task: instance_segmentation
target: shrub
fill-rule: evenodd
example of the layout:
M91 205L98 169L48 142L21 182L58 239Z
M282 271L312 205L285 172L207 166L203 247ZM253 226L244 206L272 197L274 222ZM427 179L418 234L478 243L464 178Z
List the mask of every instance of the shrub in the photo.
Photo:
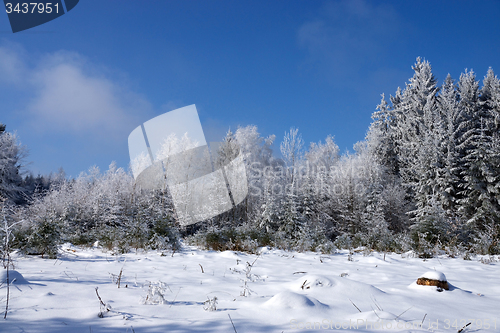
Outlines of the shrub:
M60 227L57 222L49 219L45 219L34 223L26 229L22 229L16 234L17 244L22 253L30 255L41 255L53 259L57 257L58 246L61 242Z

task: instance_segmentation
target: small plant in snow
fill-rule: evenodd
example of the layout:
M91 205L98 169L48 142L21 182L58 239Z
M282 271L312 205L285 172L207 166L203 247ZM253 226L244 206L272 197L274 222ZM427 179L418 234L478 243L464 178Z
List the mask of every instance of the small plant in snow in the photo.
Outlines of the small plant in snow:
M497 261L494 256L489 255L488 258L484 257L483 256L480 260L481 263L488 265Z
M118 288L120 288L121 280L122 279L123 267L122 267L118 275L111 273L109 273L111 278L113 282L113 283L117 284Z
M204 303L204 305L203 307L205 311L216 311L217 309L217 297L214 296L214 297L210 299L208 296L207 299Z
M373 255L372 250L368 247L364 247L362 253L363 251L363 255L364 257L371 256Z
M95 289L98 300L99 300L100 310L98 314L99 319L100 318L103 318L105 313L111 311L111 306L108 304L103 302L103 301L98 292L98 287L95 288Z
M354 261L353 258L354 253L352 247L349 251L348 257L347 260L350 261Z
M153 282L149 281L148 284L148 292L146 296L142 298L142 304L154 304L152 305L159 304L164 304L166 301L165 296L167 287L169 289L168 285L167 284L160 281L156 282Z
M246 262L246 266L244 270L242 271L237 271L245 274L245 278L240 280L243 282L243 286L240 286L244 289L243 290L240 294L240 296L244 296L244 297L248 296L253 292L249 287L249 282L253 282L260 278L259 277L259 276L251 273L254 264L258 258L258 256L251 265L249 262Z

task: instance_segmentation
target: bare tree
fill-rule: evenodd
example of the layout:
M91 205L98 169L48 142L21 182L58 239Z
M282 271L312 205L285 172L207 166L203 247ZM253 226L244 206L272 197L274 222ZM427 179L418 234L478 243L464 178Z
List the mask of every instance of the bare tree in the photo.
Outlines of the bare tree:
M298 129L292 127L289 132L286 132L283 141L280 146L280 150L286 163L289 168L291 172L291 182L293 185L294 179L295 168L300 159L300 155L302 151L303 143L302 137L298 133Z

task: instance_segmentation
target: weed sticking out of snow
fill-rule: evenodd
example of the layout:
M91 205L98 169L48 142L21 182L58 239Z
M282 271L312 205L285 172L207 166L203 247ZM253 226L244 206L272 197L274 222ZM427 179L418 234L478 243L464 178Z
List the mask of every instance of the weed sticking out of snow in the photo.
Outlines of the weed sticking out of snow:
M95 290L97 297L99 301L100 310L98 314L99 319L100 318L104 318L105 314L106 314L111 311L111 306L109 303L105 303L100 296L98 291L98 287L96 287Z
M204 306L203 307L205 311L216 311L217 309L217 305L218 301L217 297L214 296L213 298L209 298L204 302Z

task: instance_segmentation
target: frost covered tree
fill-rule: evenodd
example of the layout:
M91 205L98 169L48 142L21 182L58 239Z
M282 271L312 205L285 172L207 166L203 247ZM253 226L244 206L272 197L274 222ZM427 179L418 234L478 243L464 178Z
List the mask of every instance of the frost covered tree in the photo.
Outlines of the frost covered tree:
M446 201L446 207L450 209L453 199L449 193L454 191L453 176L459 174L459 170L447 168L452 164L457 164L454 143L450 141L449 131L456 132L457 117L455 113L454 90L452 79L448 78L444 85L445 90L442 95L437 95L440 89L434 76L429 62L417 57L417 61L413 67L415 73L401 93L397 92L396 97L392 98L396 128L396 150L398 158L402 183L406 186L408 197L414 201L415 208L408 213L412 215L415 225L425 225L429 218L439 221L446 220L447 216L435 216L429 217L429 214L441 214L445 210L428 209L429 205Z
M438 182L439 192L441 196L440 201L448 216L454 216L455 214L461 176L460 175L461 162L459 158L457 147L460 123L459 119L458 104L459 98L454 80L448 74L441 88L440 94L438 97L439 102L438 109L443 125L439 127L439 133L441 141L439 147L443 160L438 171Z
M466 72L461 77L459 83L460 100L459 105L460 115L462 119L458 148L464 163L461 172L463 180L460 203L460 211L467 220L469 224L473 224L476 228L483 229L485 225L499 219L499 208L493 183L498 175L495 170L495 166L491 165L489 158L493 143L492 139L493 119L491 112L485 107L486 103L481 103L481 92L479 88L479 84L473 71ZM484 89L485 101L489 92Z
M333 180L331 176L334 174L340 160L339 149L332 136L328 136L324 143L311 143L308 150L306 151L303 166L305 170L301 187L301 211L304 212L306 219L312 222L312 228L316 230L316 234L323 232L331 236L336 233L333 226L333 216L337 213L336 206L333 202L332 192L334 185Z
M420 159L421 155L426 153L419 151L426 143L426 136L431 135L432 128L428 128L433 125L430 124L436 104L437 94L439 89L436 85L437 81L434 76L429 62L418 58L416 64L412 67L415 73L402 93L402 98L400 103L395 108L395 113L397 117L397 136L399 140L398 151L399 159L401 163L401 176L405 184L409 186L414 186L419 182L420 178L416 169L420 166L424 167L423 163Z
M21 161L24 156L25 150L17 141L16 135L5 131L6 126L0 123L0 195L11 201L19 201L23 194L21 171Z
M297 171L297 167L300 162L302 155L303 141L301 136L298 132L298 128L294 128L292 127L289 132L286 132L283 140L280 146L280 150L283 156L283 158L288 168L290 176L289 175L289 180L292 185L294 184L294 176Z
M371 155L377 162L385 167L390 174L399 175L400 171L398 153L397 155L398 147L397 133L396 131L397 127L396 123L397 119L395 112L391 109L386 100L384 93L380 103L376 109L377 111L372 114L372 123L370 126L366 139L369 151Z
M266 193L270 186L273 186L276 181L275 176L275 169L281 167L280 161L274 157L271 147L275 139L274 134L264 139L260 134L256 126L239 127L233 135L240 149L245 165L246 170L249 194L244 202L245 213L249 222L254 223L257 227L260 225L262 213L269 199L265 197ZM274 207L268 207L268 212L270 208L274 211ZM276 212L272 211L268 213L272 215Z
M492 220L500 227L500 148L500 81L490 67L483 81L483 86L481 89L479 102L484 111L483 129L482 127L483 134L487 139L482 140L485 153L485 158L486 168L485 172L487 185L486 187L488 199L491 205L491 210L493 211Z
M289 189L284 197L281 203L278 217L279 221L279 226L278 230L283 232L289 238L293 239L297 239L301 230L301 227L303 223L302 217L297 208L297 196L293 189Z
M277 216L278 212L277 204L275 203L275 199L272 192L273 185L272 180L269 179L265 181L264 180L262 204L260 208L260 213L259 219L260 221L258 225L259 229L265 232L270 234L277 230L278 220Z

